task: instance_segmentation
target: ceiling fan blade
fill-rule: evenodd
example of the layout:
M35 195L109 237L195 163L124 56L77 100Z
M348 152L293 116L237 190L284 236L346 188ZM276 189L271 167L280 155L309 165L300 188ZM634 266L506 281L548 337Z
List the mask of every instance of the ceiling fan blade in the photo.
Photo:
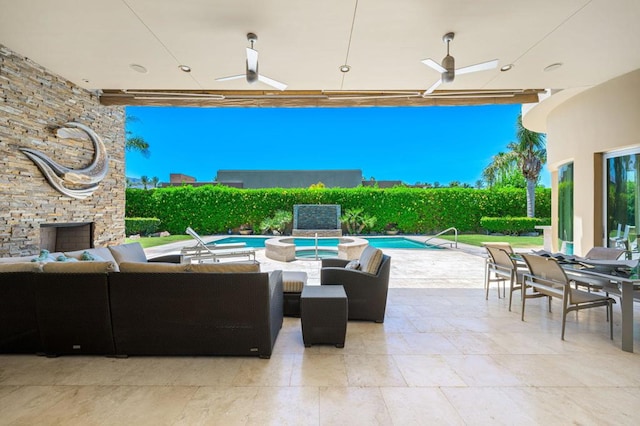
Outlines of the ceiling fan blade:
M430 87L424 92L422 96L425 97L425 96L430 94L438 87L442 84L442 80L440 79L437 81Z
M446 69L440 65L440 64L429 58L427 59L421 61L421 62L426 65L441 73L447 72L446 71Z
M247 58L247 68L248 70L253 72L257 72L258 68L258 51L255 50L251 48L246 48Z
M488 70L491 69L496 68L498 64L498 59L493 60L477 64L465 67L455 70L456 75Z
M215 81L225 81L237 79L245 78L245 74L240 74L242 75L236 75L219 78L216 78Z
M284 91L287 87L287 85L262 75L258 76L259 81L260 81L273 87L279 90Z

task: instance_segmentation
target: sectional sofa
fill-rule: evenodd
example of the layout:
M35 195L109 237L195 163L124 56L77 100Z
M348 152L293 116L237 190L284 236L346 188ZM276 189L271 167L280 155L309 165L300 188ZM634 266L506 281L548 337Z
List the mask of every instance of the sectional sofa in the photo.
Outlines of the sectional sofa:
M190 265L178 263L179 255L147 260L140 245L136 243L61 254L57 253L31 261L35 257L3 259L0 263L0 353L35 353L53 356L72 354L85 354L115 356L148 355L242 355L269 358L283 321L282 271L262 272L257 262L246 262ZM66 261L56 261L62 255Z

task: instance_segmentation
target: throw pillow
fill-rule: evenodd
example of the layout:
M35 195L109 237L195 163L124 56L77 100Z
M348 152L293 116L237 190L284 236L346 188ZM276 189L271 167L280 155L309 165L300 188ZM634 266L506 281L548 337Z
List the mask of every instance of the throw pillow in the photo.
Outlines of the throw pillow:
M55 261L55 259L48 250L44 249L43 248L40 252L39 256L35 257L36 258L31 259L31 262L48 262Z
M98 248L93 248L68 252L64 252L65 256L75 258L79 260L85 260L82 256L86 253L94 257L96 261L112 261L116 264L116 261L111 252L107 247L100 247Z
M363 251L360 258L360 266L362 271L372 274L377 274L379 268L382 262L382 258L383 254L381 250L371 246L367 246Z
M358 259L354 260L352 260L345 265L345 269L359 270L360 268L360 263Z
M133 243L125 244L113 246L109 246L109 250L110 250L117 263L120 264L123 262L148 262L144 251L140 243Z
M89 252L85 251L81 254L80 259L82 261L104 261L106 260L97 255Z
M65 256L63 253L56 258L56 261L61 262L77 262L78 260L74 258Z

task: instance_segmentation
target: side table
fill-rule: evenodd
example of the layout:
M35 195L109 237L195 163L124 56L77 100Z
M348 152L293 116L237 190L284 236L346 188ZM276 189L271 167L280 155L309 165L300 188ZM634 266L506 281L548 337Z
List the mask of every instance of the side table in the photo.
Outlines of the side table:
M302 333L305 347L309 347L313 344L333 344L339 348L343 348L345 342L348 312L347 296L342 285L313 285L303 287L300 300Z

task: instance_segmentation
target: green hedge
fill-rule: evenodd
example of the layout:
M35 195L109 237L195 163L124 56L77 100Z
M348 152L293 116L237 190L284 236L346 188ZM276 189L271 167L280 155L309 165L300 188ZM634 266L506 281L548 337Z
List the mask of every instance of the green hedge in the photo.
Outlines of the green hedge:
M251 223L255 230L263 220L272 216L279 210L293 211L294 204L339 204L343 212L350 208L363 208L365 212L377 218L373 232L382 232L388 223L396 223L398 228L405 233L431 234L453 226L461 232L480 232L482 228L480 221L483 216L500 217L512 216L517 217L526 216L526 194L524 189L511 188L493 189L451 188L433 188L427 189L399 187L383 189L369 187L317 189L239 189L222 186L207 185L199 187L186 186L162 188L150 190L126 189L126 217L156 217L161 220L163 229L173 234L183 234L188 225L201 234L226 233L228 229L234 229L245 223ZM536 212L541 217L550 217L550 189L540 188L536 190Z
M131 218L125 218L125 233L127 236L132 235L137 235L137 234L145 236L154 233L158 231L161 222L160 219L151 217L143 218L145 217L133 217Z
M550 218L509 217L483 217L480 222L481 226L488 231L492 233L499 233L515 235L535 231L535 226L550 225Z

